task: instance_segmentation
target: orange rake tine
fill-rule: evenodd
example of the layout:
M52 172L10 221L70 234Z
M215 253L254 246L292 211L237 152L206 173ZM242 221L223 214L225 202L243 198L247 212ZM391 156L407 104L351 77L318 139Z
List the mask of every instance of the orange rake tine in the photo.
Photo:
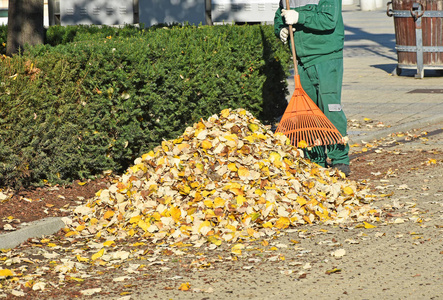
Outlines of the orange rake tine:
M278 126L276 132L280 132L286 135L290 140L292 145L297 146L300 141L305 141L309 147L310 146L328 145L338 143L342 143L343 139L341 134L319 108L315 104L301 87L300 79L298 73L294 77L296 88Z

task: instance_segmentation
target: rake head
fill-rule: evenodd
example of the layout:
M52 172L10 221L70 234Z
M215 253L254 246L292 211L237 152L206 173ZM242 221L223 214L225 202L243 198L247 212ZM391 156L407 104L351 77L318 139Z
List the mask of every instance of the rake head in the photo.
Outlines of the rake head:
M292 145L296 147L305 147L336 144L339 143L343 143L343 137L340 133L319 108L315 104L301 87L299 75L294 76L296 88L277 128L275 132L280 132L287 136L290 140Z

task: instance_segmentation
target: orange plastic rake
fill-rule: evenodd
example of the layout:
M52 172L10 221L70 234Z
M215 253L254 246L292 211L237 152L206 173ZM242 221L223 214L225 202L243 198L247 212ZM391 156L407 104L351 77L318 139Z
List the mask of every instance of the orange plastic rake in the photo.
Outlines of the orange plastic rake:
M280 132L287 136L290 140L293 146L300 147L299 143L305 140L307 146L314 146L335 144L339 143L343 143L343 137L340 133L302 88L298 72L292 25L289 25L289 31L294 67L294 72L295 90L288 105L275 132ZM288 11L290 9L289 0L285 0Z

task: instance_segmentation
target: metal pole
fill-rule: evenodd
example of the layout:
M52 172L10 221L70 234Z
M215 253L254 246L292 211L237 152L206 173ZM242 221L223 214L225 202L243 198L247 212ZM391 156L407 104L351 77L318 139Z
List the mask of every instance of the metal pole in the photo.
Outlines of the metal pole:
M208 25L213 25L212 20L211 12L212 10L212 0L205 0L205 24Z
M421 20L424 12L423 10L423 6L419 3L413 3L411 10L413 14L415 20L415 24L416 30L415 28L416 38L416 45L417 49L416 53L417 67L417 73L414 78L422 79L424 77L423 56L423 46L422 31L422 27Z
M133 6L134 18L133 22L134 24L138 24L140 22L139 19L139 0L133 0Z

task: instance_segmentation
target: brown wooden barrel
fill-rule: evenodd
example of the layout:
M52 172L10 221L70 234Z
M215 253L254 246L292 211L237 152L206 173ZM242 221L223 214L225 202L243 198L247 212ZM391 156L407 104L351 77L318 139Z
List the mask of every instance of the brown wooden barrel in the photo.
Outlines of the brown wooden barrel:
M418 47L416 36L416 20L418 15L421 20L421 27L423 54L423 68L443 68L443 0L394 0L388 4L388 15L394 16L394 23L399 67L417 64L417 53L411 51L411 47ZM415 2L415 9L419 5L419 10L424 13L421 17L418 12L414 18L413 7ZM389 4L392 4L392 10L389 9Z

